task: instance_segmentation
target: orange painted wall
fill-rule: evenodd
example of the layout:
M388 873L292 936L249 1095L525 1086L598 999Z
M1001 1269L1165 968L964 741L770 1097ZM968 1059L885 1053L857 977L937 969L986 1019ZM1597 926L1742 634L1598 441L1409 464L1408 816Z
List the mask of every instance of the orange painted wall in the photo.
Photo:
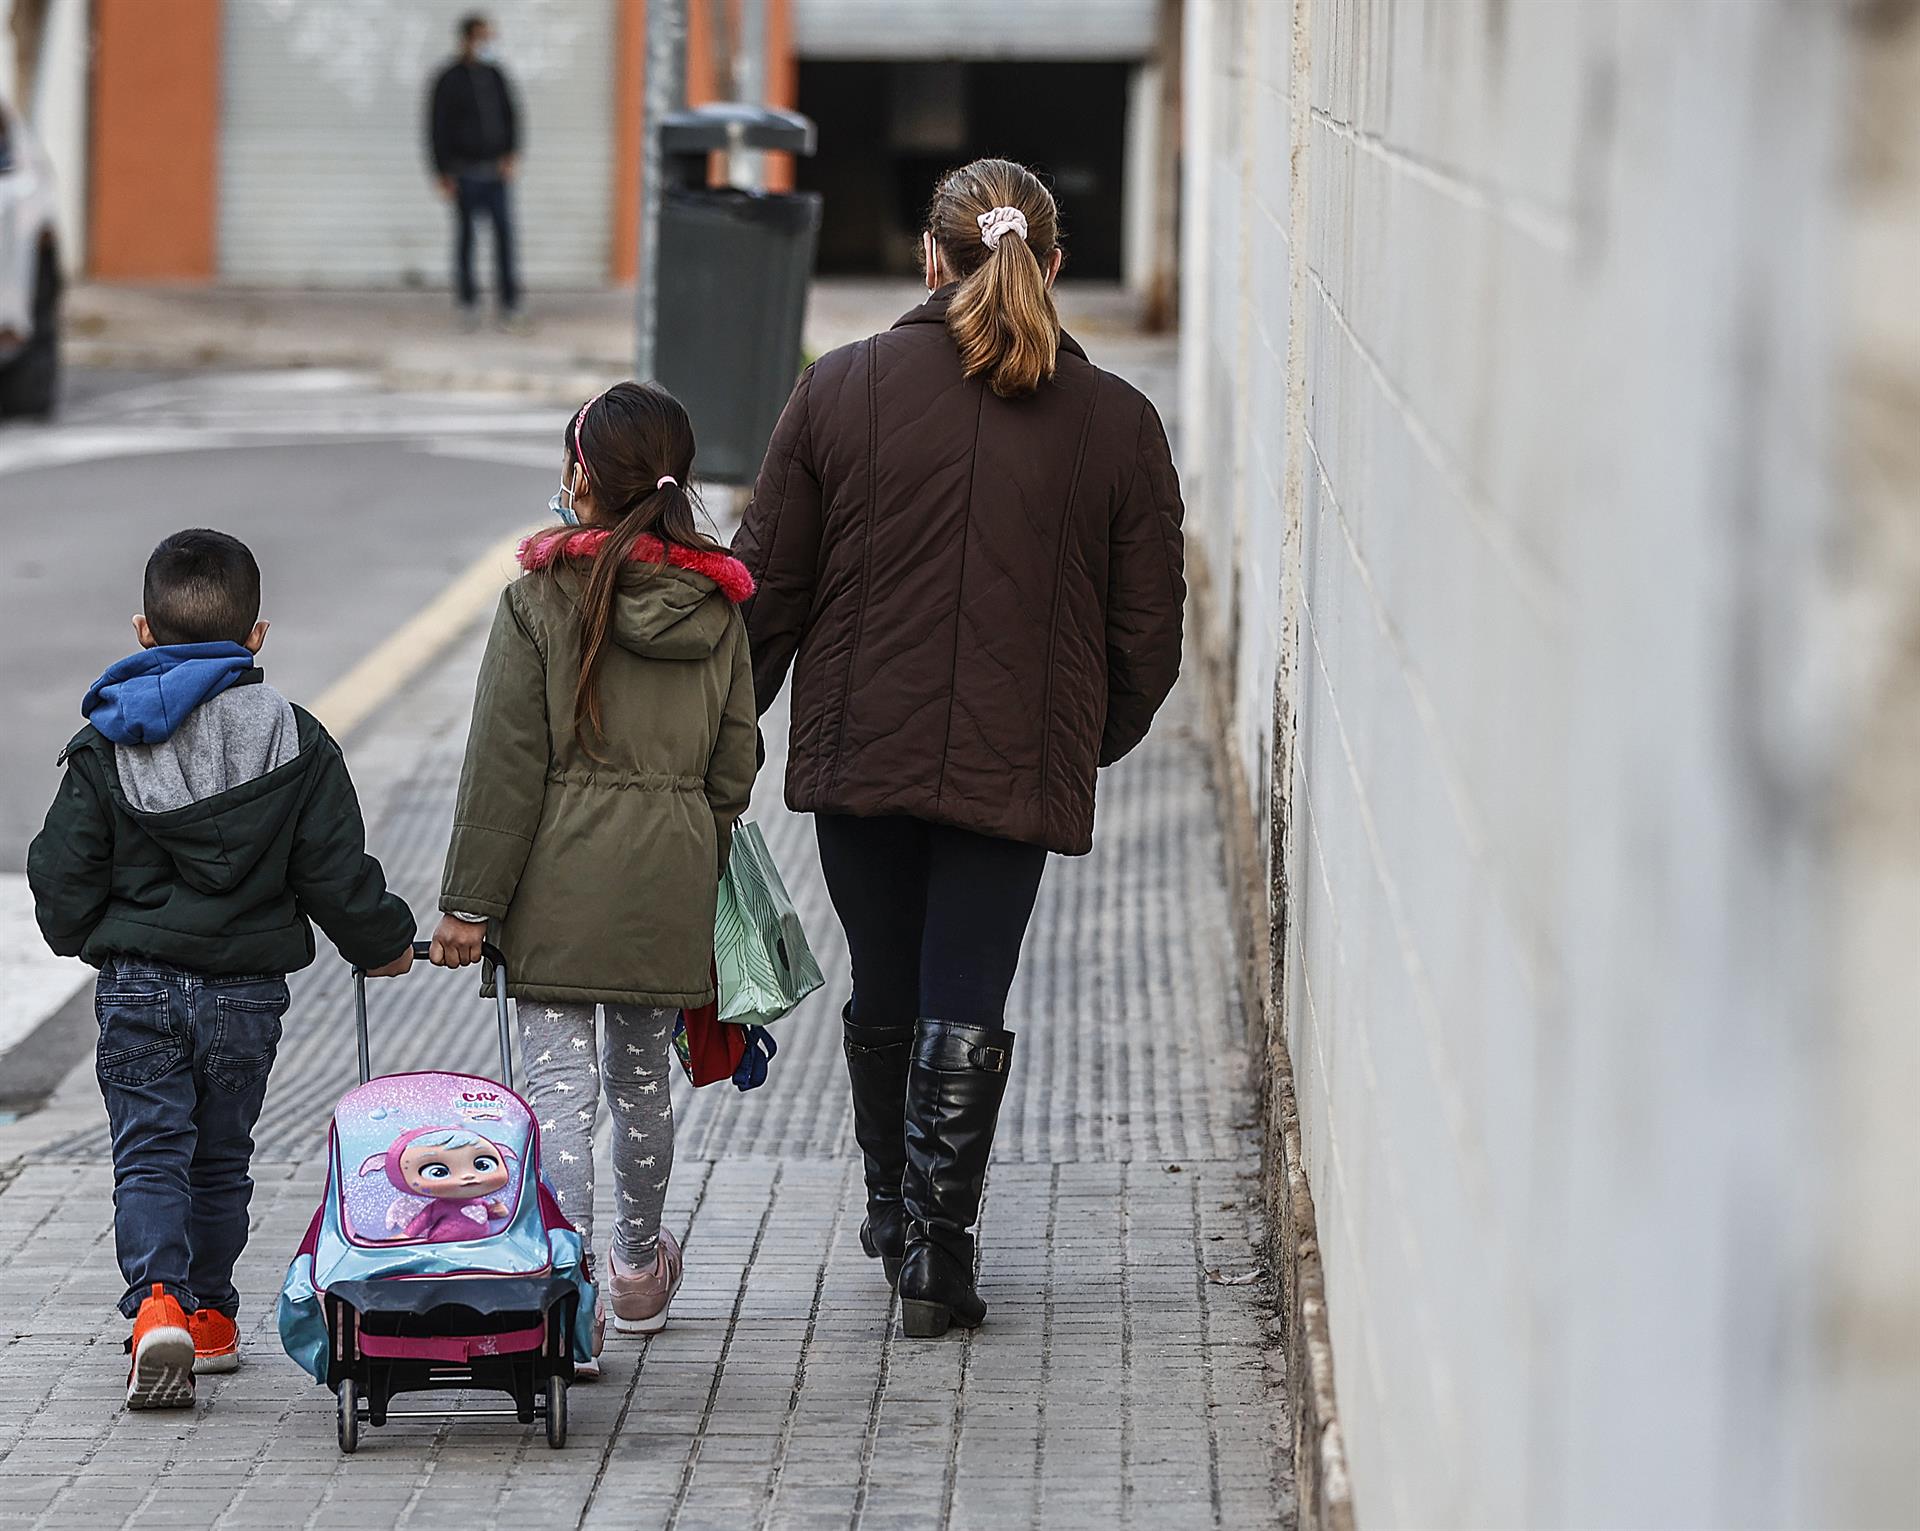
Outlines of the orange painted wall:
M221 0L95 0L91 132L89 260L92 275L111 280L208 280L216 271L217 150L220 82Z
M639 154L644 111L645 63L645 0L618 0L616 23L615 133L612 244L609 266L610 279L619 283L632 283L637 277Z
M698 106L721 98L719 87L720 70L715 51L715 40L710 6L702 0L688 0L686 49L687 61L686 98L688 106ZM713 153L708 160L708 185L718 185L724 182L726 166L725 155Z
M719 93L716 87L717 73L711 10L707 0L687 0L685 5L687 27L686 48L687 69L686 96L689 105L696 106L717 99Z
M641 130L644 118L646 0L618 0L616 27L615 136L612 244L609 263L610 279L622 283L634 281L637 273L637 236ZM793 106L797 91L797 66L792 47L790 0L768 0L768 95L772 105ZM690 104L700 104L716 98L717 71L710 14L704 0L691 0L688 11L686 95ZM790 155L773 155L768 158L768 188L787 191L794 182Z
M767 98L768 104L791 109L797 105L797 58L794 51L790 0L769 0L767 7ZM773 154L766 159L766 185L770 191L790 191L794 184L793 155Z

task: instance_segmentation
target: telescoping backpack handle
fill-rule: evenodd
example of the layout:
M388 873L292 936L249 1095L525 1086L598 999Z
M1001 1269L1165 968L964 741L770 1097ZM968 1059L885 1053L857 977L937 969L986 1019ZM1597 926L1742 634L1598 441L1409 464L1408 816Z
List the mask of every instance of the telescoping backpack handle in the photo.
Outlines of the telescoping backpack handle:
M483 943L481 950L484 959L494 965L495 995L502 1082L511 1090L514 1086L511 1046L511 1026L507 990L507 969L503 953L491 943ZM357 966L353 970L354 977L359 1080L363 1085L369 1081L371 1073L365 970ZM428 960L431 950L430 942L416 941L412 944L413 957L418 961Z

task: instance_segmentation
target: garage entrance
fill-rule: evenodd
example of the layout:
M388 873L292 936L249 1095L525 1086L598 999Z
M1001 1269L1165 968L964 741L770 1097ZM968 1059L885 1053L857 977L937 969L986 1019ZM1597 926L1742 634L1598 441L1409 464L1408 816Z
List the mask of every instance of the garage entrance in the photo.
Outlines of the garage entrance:
M802 59L799 68L799 109L818 125L818 153L795 164L799 184L826 197L817 269L833 275L911 275L918 270L918 236L934 184L942 172L976 157L995 155L1028 164L1052 186L1061 203L1067 260L1062 279L1116 281L1122 276L1123 177L1129 66L1126 62L1061 62L838 60Z

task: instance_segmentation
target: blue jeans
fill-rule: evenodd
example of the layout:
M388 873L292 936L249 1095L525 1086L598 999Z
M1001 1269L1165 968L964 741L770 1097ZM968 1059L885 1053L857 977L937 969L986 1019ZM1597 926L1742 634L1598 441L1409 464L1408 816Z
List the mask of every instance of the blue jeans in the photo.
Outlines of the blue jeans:
M456 178L456 279L458 302L467 309L477 304L477 285L474 270L475 217L486 216L492 227L495 257L494 266L498 305L503 314L517 311L519 294L507 181L497 175L460 174Z
M127 1286L119 1311L130 1318L158 1282L188 1310L211 1307L232 1317L240 1305L231 1277L247 1238L253 1127L258 1119L290 994L283 977L209 977L145 959L114 958L102 968L95 990L100 1031L96 1067L112 1130L115 1178L115 1231L118 1262Z

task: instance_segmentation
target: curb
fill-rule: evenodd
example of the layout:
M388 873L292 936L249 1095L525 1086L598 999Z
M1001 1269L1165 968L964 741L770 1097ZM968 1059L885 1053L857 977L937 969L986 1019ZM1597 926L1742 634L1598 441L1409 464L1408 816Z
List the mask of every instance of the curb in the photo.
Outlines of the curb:
M590 364L462 367L397 359L390 353L352 347L298 346L252 350L209 343L188 346L72 339L65 346L65 364L75 368L147 371L236 371L334 368L370 373L388 390L441 393L482 393L511 396L542 404L570 405L604 387L609 379L623 374L619 364L609 361L603 371Z
M45 1107L97 1035L93 1004L94 974L88 973L77 984L74 991L41 1018L34 1027L0 1055L0 1109L19 1112L23 1121Z
M1214 588L1202 548L1188 542L1192 649L1199 655L1209 748L1222 816L1244 996L1258 1027L1250 1038L1253 1064L1262 1080L1262 1183L1270 1230L1270 1267L1278 1278L1285 1373L1284 1390L1293 1427L1291 1456L1301 1531L1357 1531L1334 1382L1333 1352L1314 1204L1304 1164L1293 1069L1287 1046L1283 998L1276 997L1276 946L1283 956L1289 909L1284 879L1270 911L1259 829L1244 768L1232 748L1229 673L1210 640ZM1275 833L1282 833L1282 787L1273 788Z

